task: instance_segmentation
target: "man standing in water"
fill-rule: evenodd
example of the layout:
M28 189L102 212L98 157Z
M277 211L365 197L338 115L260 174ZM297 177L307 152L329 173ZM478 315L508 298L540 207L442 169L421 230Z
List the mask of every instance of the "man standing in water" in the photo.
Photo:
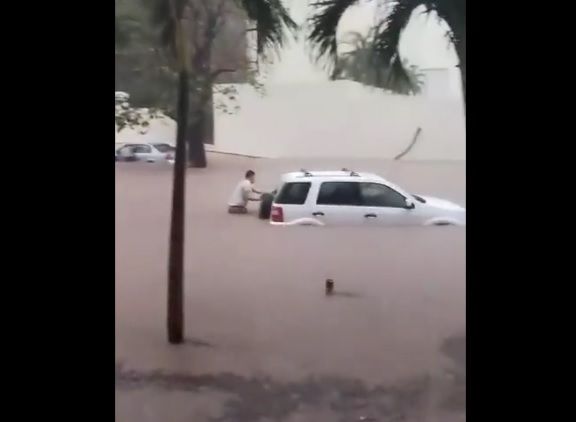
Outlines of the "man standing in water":
M248 201L260 201L260 197L256 198L251 197L252 193L259 195L263 194L255 189L254 189L253 185L255 181L255 172L251 170L248 170L245 175L244 179L238 183L228 203L228 212L232 214L243 214L247 213L247 207Z

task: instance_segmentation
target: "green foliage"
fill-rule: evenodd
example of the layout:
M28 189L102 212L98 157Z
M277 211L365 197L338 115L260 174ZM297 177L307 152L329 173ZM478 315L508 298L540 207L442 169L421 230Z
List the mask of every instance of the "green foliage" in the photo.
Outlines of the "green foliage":
M129 95L123 92L116 92L115 101L115 118L116 132L118 133L127 128L138 130L141 133L145 133L148 129L150 125L150 121L161 117L162 113L157 109L152 108L148 109L136 108L132 107L129 102Z
M157 36L155 32L147 22L149 19L149 10L141 5L143 0L115 0L115 43L116 51L140 45L150 45L153 40Z
M115 85L116 91L130 92L131 104L135 107L153 107L161 109L166 115L175 118L177 84L178 80L171 40L174 36L168 0L116 0L116 72ZM206 61L223 61L211 54L207 56L197 57L200 64L190 71L190 94L193 104L198 103L195 109L202 108L202 103L210 101L206 92L214 89L216 100L213 107L225 113L235 113L239 108L238 93L233 86L214 84L225 71L227 76L236 69L223 69L206 66ZM230 0L178 0L180 14L184 13L183 6L188 3L196 6L226 4L235 1L241 6L250 1ZM263 87L256 73L248 69L249 63L233 63L243 67L244 80L252 85L258 92L263 92ZM193 33L197 36L189 43L193 47L191 53L195 58L197 53L205 53L198 49L210 48L211 44L204 42L202 32ZM234 47L231 47L221 54L234 54ZM195 26L198 31L206 30L203 23ZM226 19L226 15L215 15L219 19ZM200 93L204 93L204 99L199 99ZM289 20L284 24L291 27ZM275 1L265 0L273 5ZM282 23L287 18L281 17Z
M391 69L377 62L374 57L374 29L365 36L356 32L351 32L347 34L348 40L341 44L346 44L350 47L350 51L339 54L331 79L344 79L356 81L368 86L384 89L398 94L407 95L412 95L420 93L422 82L422 76L417 67L404 62L403 66L406 70L408 78L397 79Z

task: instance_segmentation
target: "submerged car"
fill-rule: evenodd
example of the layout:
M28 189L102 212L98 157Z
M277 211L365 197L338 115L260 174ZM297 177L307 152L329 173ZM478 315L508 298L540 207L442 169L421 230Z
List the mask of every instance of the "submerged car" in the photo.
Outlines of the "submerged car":
M260 218L269 218L272 225L313 225L317 226L332 225L404 226L466 226L466 211L464 207L449 201L429 196L411 194L376 174L368 173L358 173L344 169L340 171L305 171L287 173L282 176L278 190L263 197L260 212Z
M127 143L120 146L117 145L115 151L115 161L142 161L150 163L163 162L173 163L175 154L175 148L169 144L165 143Z

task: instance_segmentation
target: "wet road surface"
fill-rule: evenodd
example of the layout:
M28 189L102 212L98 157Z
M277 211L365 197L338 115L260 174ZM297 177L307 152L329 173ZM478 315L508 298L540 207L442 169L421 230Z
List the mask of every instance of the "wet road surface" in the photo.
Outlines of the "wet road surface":
M210 154L210 169L189 171L187 178L186 277L186 345L177 348L166 344L165 319L167 256L171 169L160 165L120 164L116 171L116 421L365 421L465 421L465 228L354 228L272 227L254 217L257 212L244 216L228 216L225 205L231 190L247 169L255 169L259 188L273 190L280 173L304 167L311 169L348 168L377 172L415 193L435 195L465 204L465 163L388 163L375 160L325 161L258 160ZM323 285L326 278L335 279L336 295L326 298Z

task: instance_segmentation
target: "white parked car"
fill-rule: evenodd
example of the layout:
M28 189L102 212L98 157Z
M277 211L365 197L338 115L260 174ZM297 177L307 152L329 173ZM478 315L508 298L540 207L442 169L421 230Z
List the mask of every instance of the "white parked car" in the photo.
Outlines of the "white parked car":
M175 155L175 148L167 143L126 143L119 147L116 145L115 153L116 161L142 161L150 163L165 162L173 163Z
M430 226L449 225L465 226L466 222L466 209L449 201L427 196L410 194L394 184L375 174L354 172L344 169L340 171L303 171L284 174L281 180L281 185L275 194L271 204L270 221L272 225L346 225L391 226L412 225Z

